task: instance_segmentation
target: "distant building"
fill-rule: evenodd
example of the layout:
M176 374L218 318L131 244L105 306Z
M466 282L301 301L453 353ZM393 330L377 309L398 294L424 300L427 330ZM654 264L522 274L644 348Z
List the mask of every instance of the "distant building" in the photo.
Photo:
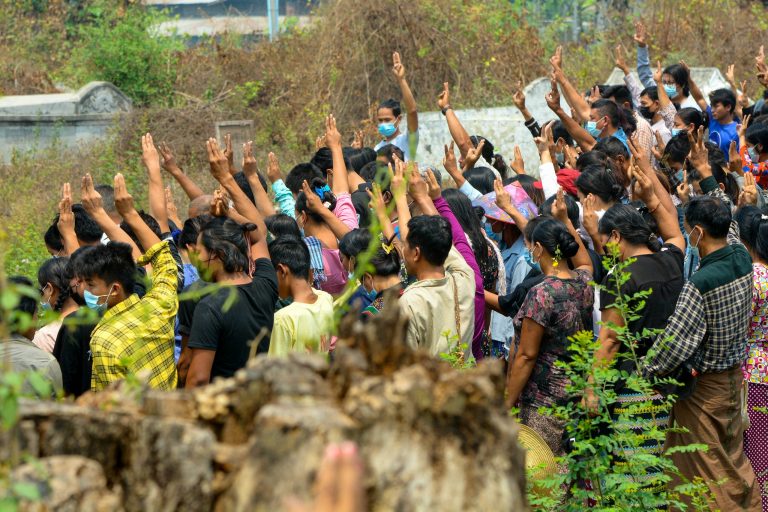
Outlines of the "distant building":
M162 23L158 28L162 33L176 32L189 37L194 41L199 38L225 33L234 33L259 39L267 37L269 33L268 5L271 0L142 0L145 5L158 8L167 9L176 20ZM287 23L301 27L309 24L311 11L317 4L319 0L273 0L278 7L278 27L283 26Z

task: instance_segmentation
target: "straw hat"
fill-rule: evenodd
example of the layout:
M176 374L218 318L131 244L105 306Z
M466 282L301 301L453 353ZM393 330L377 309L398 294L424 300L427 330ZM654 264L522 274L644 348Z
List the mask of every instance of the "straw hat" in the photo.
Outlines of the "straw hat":
M557 467L555 457L551 449L538 433L528 426L520 424L520 429L518 439L520 444L526 451L525 465L527 473L533 468L538 468L532 473L527 474L533 482L544 479L556 473ZM549 491L542 489L545 494Z

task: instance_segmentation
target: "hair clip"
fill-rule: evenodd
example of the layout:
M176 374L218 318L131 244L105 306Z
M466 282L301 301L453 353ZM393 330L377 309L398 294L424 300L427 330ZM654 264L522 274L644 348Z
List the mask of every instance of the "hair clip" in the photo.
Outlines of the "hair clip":
M761 214L761 220L768 220L768 215L763 214L762 216Z
M382 248L388 256L394 249L394 245L392 243L386 244L382 243Z

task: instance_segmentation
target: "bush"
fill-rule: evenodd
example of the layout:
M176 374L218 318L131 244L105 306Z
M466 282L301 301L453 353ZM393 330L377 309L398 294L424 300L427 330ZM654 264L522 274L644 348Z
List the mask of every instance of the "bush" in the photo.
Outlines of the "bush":
M63 76L76 87L93 80L110 81L128 95L137 107L152 104L172 104L176 73L177 53L183 49L183 44L178 38L155 33L150 36L150 29L166 19L161 12L149 10L139 5L131 5L123 10L116 10L104 2L90 7L91 21L79 26L77 46L73 52L71 61L63 71Z

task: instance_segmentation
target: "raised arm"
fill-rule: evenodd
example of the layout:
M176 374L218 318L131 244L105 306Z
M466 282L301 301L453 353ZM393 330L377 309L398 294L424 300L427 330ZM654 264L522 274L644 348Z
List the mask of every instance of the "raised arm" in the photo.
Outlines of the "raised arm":
M227 157L221 150L215 138L210 138L206 143L207 152L209 160L211 174L221 185L227 191L239 213L257 226L257 230L251 233L252 255L253 259L269 257L266 239L267 229L262 216L256 207L239 187L230 171Z
M84 208L90 217L94 219L111 241L126 243L132 248L132 253L134 260L138 261L141 257L142 253L131 238L116 224L112 221L104 209L101 196L95 189L91 175L88 173L82 178L81 189L81 202Z
M558 46L554 56L549 59L553 69L553 76L562 88L567 103L573 110L580 120L585 120L589 119L590 107L586 101L576 88L572 85L565 75L562 69L562 46Z
M453 109L450 104L450 92L448 82L444 82L443 86L443 90L438 97L437 104L446 119L451 136L458 148L463 159L469 150L473 146L468 133L458 119Z
M164 141L158 148L162 158L162 167L167 172L177 181L184 191L190 201L204 194L203 190L190 178L183 171L178 165L171 149Z
M390 189L394 197L398 218L398 226L400 238L403 242L407 238L408 228L408 223L411 217L406 191L408 187L405 176L405 163L400 161L396 161Z
M326 119L326 132L325 137L327 147L331 150L333 165L333 177L332 190L335 195L349 193L349 185L346 167L344 161L341 142L341 135L337 128L335 119L333 115L329 115Z
M275 200L281 212L295 219L295 200L291 192L284 183L277 156L272 151L268 155L267 177L271 185Z
M517 88L513 94L513 101L515 105L520 111L524 118L525 125L533 137L538 137L541 133L541 128L536 120L527 108L526 105L526 98L522 86L522 82L518 82Z
M405 73L405 69L401 62L400 54L397 52L393 52L393 66L392 70L400 88L401 92L402 101L406 109L408 125L408 132L413 133L418 132L418 117L416 101L406 79Z
M637 45L637 68L639 80L644 87L648 87L653 85L653 80L650 65L650 58L647 43L647 33L644 25L641 21L635 22L635 29L634 40Z
M685 62L681 60L679 63L681 66L685 68L688 73L688 86L690 90L691 94L703 112L706 112L708 105L706 100L703 94L694 80L690 71L690 69Z
M78 249L79 245L75 230L75 219L72 210L72 203L71 188L69 183L65 183L62 187L62 197L59 203L59 219L57 225L63 244L63 255L68 256Z
M247 179L253 193L257 208L264 218L276 213L274 206L268 196L262 185L258 175L258 166L256 160L253 155L252 146L252 141L243 144L243 172Z
M115 205L118 212L124 220L132 229L142 247L147 251L161 241L155 233L144 221L135 209L132 196L128 192L123 175L119 173L114 178L114 189ZM174 282L174 293L176 288ZM175 274L175 264L174 266L174 276Z
M590 256L580 236L568 217L566 203L564 197L564 193L562 187L558 192L556 198L551 207L552 215L563 223L574 238L579 247L577 254L571 258L574 269L582 269L594 274L594 271Z
M161 169L160 156L150 133L147 133L141 137L142 153L142 161L147 170L149 181L148 187L149 209L150 213L157 221L159 225L161 233L170 233L165 192L161 174ZM148 250L148 245L143 247Z
M625 84L630 91L634 105L640 105L640 93L642 92L643 88L640 82L631 74L630 69L625 60L625 53L623 45L619 44L614 48L615 56L615 64L624 74L624 80Z
M666 108L671 105L671 101L663 85L662 80L662 71L661 62L657 60L657 66L655 72L654 70L653 79L657 88L657 91L660 108L660 111Z
M634 174L638 191L638 195L645 204L657 223L659 234L665 243L674 245L684 252L686 248L686 243L680 228L676 212L673 213L662 206L660 199L657 195L652 180L651 176L656 175L647 159L641 164L637 159L633 175Z
M644 170L651 172L646 172L646 175L652 185L655 196L660 202L661 207L677 218L677 209L672 201L671 197L664 187L656 174L653 170L650 161L650 157L644 149L639 145L634 137L628 140L628 145L636 166L637 165Z
M351 231L351 228L347 225L328 208L324 206L320 198L310 187L306 179L302 185L302 190L305 195L307 207L310 211L317 214L322 217L325 222L338 240Z
M524 232L528 222L528 220L514 205L511 200L511 196L504 188L501 180L497 178L494 182L494 190L496 194L495 204L512 218L520 231Z
M556 80L553 78L551 81L551 90L546 96L546 100L547 104L554 114L558 116L563 124L564 128L568 131L584 152L590 151L596 143L595 139L570 116L562 108L560 104L560 95L558 89Z

